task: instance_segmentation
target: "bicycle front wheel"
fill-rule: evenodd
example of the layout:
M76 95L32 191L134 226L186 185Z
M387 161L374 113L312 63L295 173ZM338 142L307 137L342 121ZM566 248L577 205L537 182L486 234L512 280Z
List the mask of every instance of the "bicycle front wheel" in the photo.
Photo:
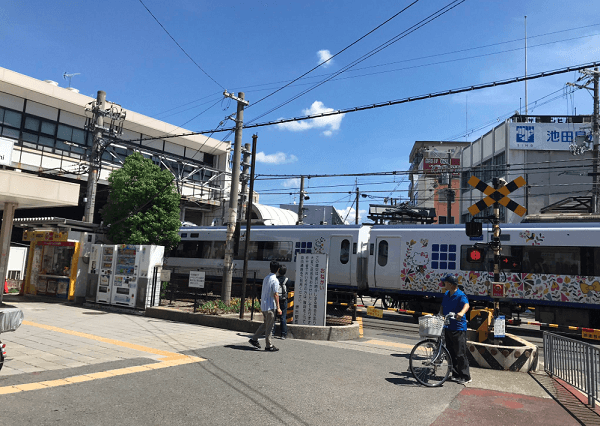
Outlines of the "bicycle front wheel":
M417 381L424 386L433 387L441 386L447 379L451 370L451 359L448 351L443 345L438 356L438 342L431 340L423 340L415 345L411 352L409 362L409 367L412 374Z

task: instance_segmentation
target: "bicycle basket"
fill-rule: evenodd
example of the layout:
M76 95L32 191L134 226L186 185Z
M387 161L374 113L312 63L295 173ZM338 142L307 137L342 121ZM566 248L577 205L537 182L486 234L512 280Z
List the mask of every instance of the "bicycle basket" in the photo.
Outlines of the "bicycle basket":
M442 317L427 315L429 316L425 316L419 317L419 333L420 337L432 337L436 338L440 336L442 332L444 324L444 318Z

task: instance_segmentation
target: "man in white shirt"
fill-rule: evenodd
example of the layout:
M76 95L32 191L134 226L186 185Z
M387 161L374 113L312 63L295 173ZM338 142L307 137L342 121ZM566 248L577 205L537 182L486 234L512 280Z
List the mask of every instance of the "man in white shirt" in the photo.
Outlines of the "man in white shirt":
M262 287L261 298L261 309L263 316L263 322L250 340L249 343L260 350L260 344L257 339L263 334L265 334L265 351L279 351L276 347L271 344L271 338L275 317L275 311L278 315L282 314L279 303L279 295L280 287L276 274L280 266L277 261L270 261L270 269L271 273L264 278Z

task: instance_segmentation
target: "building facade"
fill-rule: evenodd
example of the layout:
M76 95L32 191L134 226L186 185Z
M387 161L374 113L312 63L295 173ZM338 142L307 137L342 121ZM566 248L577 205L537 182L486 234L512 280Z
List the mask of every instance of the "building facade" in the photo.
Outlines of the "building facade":
M435 223L443 224L450 223L457 223L460 216L460 206L458 202L460 198L461 166L460 150L469 146L469 142L418 141L414 145L409 158L410 164L409 176L410 180L408 197L410 205L416 208L435 210ZM448 215L448 201L450 205L450 215Z
M462 169L460 202L461 224L470 221L472 217L468 210L470 206L482 199L482 193L467 183L472 176L476 176L488 185L493 187L493 178L502 178L508 183L521 176L527 184L508 195L511 200L526 208L526 215L539 214L545 207L572 197L591 197L593 178L587 174L592 172L591 116L530 116L514 115L459 151ZM500 205L500 218L503 223L519 223L522 217ZM479 213L479 215L492 215L492 207Z
M59 87L57 83L49 80L41 81L0 67L0 144L9 150L12 159L5 169L32 174L52 180L77 183L81 186L80 201L77 207L20 211L20 217L57 216L80 221L84 213L89 161L94 136L85 125L90 116L90 106L95 99L78 93L75 89ZM201 225L221 223L224 216L223 207L229 197L230 177L231 172L229 162L230 143L213 139L203 135L173 136L189 133L183 129L107 102L107 108L117 108L124 113L126 119L122 123L122 134L111 141L102 154L94 219L98 223L102 220L99 211L106 202L108 177L112 171L120 168L126 157L134 152L138 152L161 167L168 169L173 173L178 190L182 198L181 219Z

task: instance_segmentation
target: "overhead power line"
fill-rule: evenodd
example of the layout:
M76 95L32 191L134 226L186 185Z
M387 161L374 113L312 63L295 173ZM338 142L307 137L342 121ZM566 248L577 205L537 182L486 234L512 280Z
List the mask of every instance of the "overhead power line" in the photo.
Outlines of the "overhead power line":
M168 31L163 25L149 9L142 0L138 0L142 5L160 26L179 48L202 72L216 84L224 90L224 87L220 84L212 77L194 60Z
M326 60L320 63L316 66L311 69L300 76L281 87L264 97L253 103L252 106L257 104L268 98L287 87L291 85L295 82L303 78L315 70L333 59L374 32L404 12L418 2L420 0L416 0L379 25L350 44Z
M347 65L337 72L311 87L303 91L277 106L249 121L251 123L267 115L276 110L322 85L376 54L419 29L435 20L464 2L465 0L453 0L452 2L438 10L384 43Z
M269 126L290 122L314 119L355 112L407 103L451 95L466 92L507 85L566 73L594 67L600 66L600 61L597 61L588 63L522 76L460 88L447 90L393 100L367 105L331 111L322 113L267 122L251 124L244 124L243 128L246 129ZM190 132L173 135L167 135L159 137L153 137L131 140L131 142L141 142L149 140L164 139L222 132L228 132L235 131L235 127L216 129L194 132Z

